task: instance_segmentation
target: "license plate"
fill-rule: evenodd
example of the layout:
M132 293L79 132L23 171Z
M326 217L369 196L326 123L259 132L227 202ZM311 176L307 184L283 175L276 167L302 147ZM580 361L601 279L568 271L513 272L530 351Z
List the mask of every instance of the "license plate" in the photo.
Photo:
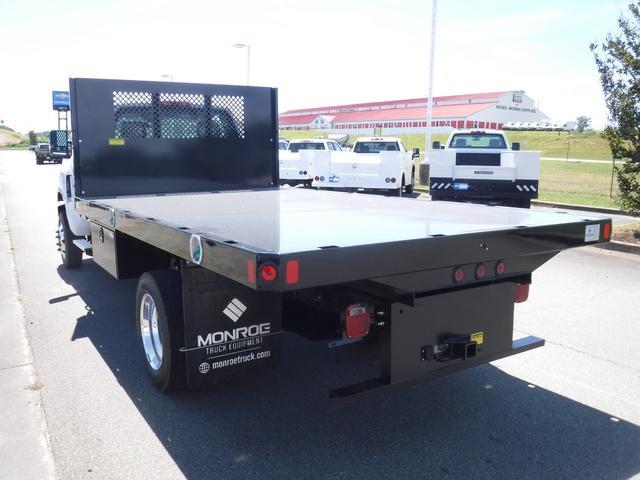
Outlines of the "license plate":
M468 190L469 188L469 184L467 183L454 183L453 187L455 191L456 190Z

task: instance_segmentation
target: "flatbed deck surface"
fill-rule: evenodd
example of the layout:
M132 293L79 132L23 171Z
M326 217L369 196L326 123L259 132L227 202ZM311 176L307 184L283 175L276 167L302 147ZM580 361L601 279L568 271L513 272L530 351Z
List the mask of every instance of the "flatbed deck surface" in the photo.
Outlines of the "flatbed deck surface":
M426 238L435 235L456 235L513 229L517 227L533 227L601 220L605 217L588 214L566 214L524 209L446 202L435 202L418 199L322 191L298 188L284 188L279 190L249 191L118 198L97 198L92 202L144 218L152 218L160 222L222 241L234 241L259 251L283 254L310 251L325 247L348 247Z

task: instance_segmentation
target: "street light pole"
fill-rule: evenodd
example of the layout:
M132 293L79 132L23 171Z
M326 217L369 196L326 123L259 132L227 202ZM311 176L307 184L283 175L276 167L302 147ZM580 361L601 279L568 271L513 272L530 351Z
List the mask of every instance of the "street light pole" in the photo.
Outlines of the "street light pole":
M246 85L248 86L250 83L250 45L248 44L241 43L237 43L232 46L235 48L246 48Z
M431 43L430 57L429 76L428 101L427 106L427 122L426 135L425 156L425 160L428 160L429 154L431 147L431 129L433 109L433 80L434 62L435 50L436 28L437 6L437 0L433 0L432 5Z

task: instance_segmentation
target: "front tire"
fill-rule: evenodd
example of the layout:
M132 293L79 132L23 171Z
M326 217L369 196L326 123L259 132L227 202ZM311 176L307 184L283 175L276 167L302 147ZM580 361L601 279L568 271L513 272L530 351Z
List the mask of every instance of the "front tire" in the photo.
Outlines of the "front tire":
M138 283L136 299L136 307L137 331L145 356L148 371L156 387L162 392L167 392L186 387L186 363L185 354L178 349L184 344L180 272L173 270L166 270L143 273Z
M73 242L73 240L79 238L73 234L69 226L65 211L62 207L59 211L59 219L57 232L56 232L58 248L60 252L63 265L69 269L78 269L81 265L83 253Z

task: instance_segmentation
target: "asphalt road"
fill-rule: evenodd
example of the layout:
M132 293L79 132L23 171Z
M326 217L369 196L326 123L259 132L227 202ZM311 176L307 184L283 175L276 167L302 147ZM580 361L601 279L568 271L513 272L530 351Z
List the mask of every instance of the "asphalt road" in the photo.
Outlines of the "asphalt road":
M26 327L41 388L40 395L58 479L179 478L532 478L624 479L640 475L640 258L590 247L562 253L535 272L529 301L516 307L516 335L536 335L547 339L546 347L431 382L342 404L328 399L326 390L341 385L355 373L352 361L360 349L332 349L286 335L282 364L275 370L230 381L211 391L159 395L146 376L143 356L135 338L133 311L136 281L117 282L88 259L77 272L61 269L54 238L57 165L36 166L31 152L0 152L0 195L4 197Z

